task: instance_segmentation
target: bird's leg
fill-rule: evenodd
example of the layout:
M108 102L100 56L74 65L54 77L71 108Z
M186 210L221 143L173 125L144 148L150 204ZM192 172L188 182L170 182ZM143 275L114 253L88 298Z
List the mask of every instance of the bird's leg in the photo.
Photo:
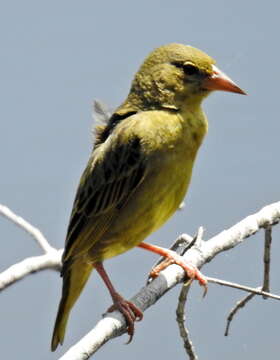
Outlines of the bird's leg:
M143 242L142 242L137 246L149 251L153 252L162 256L166 258L166 260L162 262L151 270L150 277L154 278L158 276L160 272L171 264L176 264L182 267L185 271L187 275L190 279L197 279L200 285L204 287L206 294L207 288L207 281L203 274L193 265L185 261L182 256L179 255L174 251Z
M113 305L106 311L111 312L119 310L125 318L127 325L127 332L129 336L129 339L127 343L130 343L133 337L134 333L134 322L142 320L143 314L141 310L135 305L131 302L125 299L116 291L107 274L101 262L94 264L94 266L101 277L109 291L113 301Z

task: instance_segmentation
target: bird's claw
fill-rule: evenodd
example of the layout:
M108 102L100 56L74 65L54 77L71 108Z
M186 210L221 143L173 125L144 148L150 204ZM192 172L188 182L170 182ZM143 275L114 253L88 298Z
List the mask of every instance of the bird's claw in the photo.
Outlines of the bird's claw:
M129 339L126 344L128 344L132 341L134 333L134 322L137 321L141 321L143 318L143 314L141 310L135 305L131 302L127 300L126 300L118 294L116 294L114 298L114 304L106 311L108 312L112 312L116 310L120 311L124 317L127 325L127 332L129 336Z

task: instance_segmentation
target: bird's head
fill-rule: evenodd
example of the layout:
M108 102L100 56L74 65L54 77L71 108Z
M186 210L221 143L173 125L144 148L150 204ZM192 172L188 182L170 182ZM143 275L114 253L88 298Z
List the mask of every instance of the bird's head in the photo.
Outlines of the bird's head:
M190 46L172 43L155 49L146 59L135 76L127 101L132 104L141 109L155 109L164 108L177 110L189 103L195 103L200 104L202 100L213 90L222 90L242 94L246 94L231 79L218 69L213 59L203 52Z

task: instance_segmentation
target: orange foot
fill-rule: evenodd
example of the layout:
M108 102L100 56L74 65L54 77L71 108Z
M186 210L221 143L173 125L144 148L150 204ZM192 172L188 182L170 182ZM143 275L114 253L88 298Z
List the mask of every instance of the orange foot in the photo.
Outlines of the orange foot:
M170 265L172 264L176 264L182 267L185 271L187 275L191 280L195 279L198 280L200 285L204 287L204 297L207 292L207 281L203 274L193 265L185 261L183 257L179 255L175 252L171 250L163 248L150 244L145 243L141 242L138 246L147 250L158 254L166 258L165 260L160 263L160 264L153 268L150 274L150 277L154 278L158 276L160 272Z
M108 312L112 312L116 310L119 310L123 315L126 321L127 327L127 332L129 336L129 339L127 343L128 344L132 341L134 333L134 322L137 321L141 321L143 318L143 314L141 310L135 305L131 302L124 299L120 294L114 292L113 296L113 300L114 304L106 311Z

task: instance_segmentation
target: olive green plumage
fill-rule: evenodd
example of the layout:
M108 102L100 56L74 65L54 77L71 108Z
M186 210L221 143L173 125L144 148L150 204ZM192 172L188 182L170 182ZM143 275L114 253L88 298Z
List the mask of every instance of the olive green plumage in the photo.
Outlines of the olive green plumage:
M214 60L200 50L180 44L170 44L157 49L149 55L134 78L130 92L124 103L113 113L108 123L97 128L95 145L86 168L81 178L74 203L67 235L62 267L63 283L63 290L52 341L52 350L56 349L58 342L62 344L69 313L84 286L95 263L120 254L139 244L152 232L159 228L176 210L184 197L191 179L193 164L199 147L207 130L207 120L200 107L201 101L210 93L202 87L202 80L211 73Z

